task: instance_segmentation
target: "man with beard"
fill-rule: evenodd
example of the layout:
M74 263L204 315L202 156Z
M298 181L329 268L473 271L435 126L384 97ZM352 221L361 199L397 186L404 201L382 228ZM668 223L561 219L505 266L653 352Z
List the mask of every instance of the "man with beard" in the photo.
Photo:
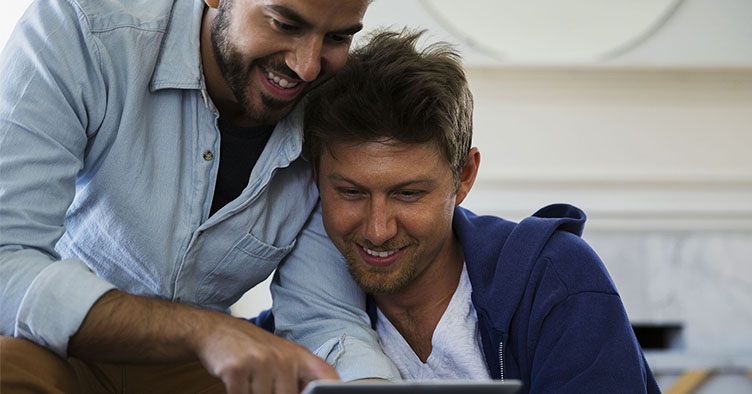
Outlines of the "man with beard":
M548 206L518 224L493 216L479 216L459 206L470 192L478 172L481 154L472 144L472 97L458 56L451 46L439 43L417 50L420 32L385 32L375 35L367 45L354 51L344 69L311 94L305 117L306 138L321 197L325 230L346 259L352 277L370 296L369 315L382 340L385 351L394 361L404 379L513 379L522 381L524 393L622 393L659 392L608 272L594 251L580 237L585 221L584 212L565 203Z
M345 64L352 36L359 31L369 0L109 0L38 0L24 13L0 58L0 334L0 392L295 393L313 379L395 378L398 372L378 347L375 333L365 322L362 301L352 302L357 285L320 289L309 271L347 278L347 272L328 269L340 255L328 241L321 225L318 197L308 162L302 156L302 96ZM275 303L286 307L276 313L279 331L304 346L285 340L227 313L232 304L281 265L274 287Z

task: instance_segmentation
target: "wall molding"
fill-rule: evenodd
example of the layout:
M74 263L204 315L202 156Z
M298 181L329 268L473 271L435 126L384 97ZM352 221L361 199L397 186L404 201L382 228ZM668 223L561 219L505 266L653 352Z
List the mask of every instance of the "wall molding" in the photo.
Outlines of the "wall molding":
M711 174L693 177L686 175L671 176L667 175L641 176L637 174L629 175L599 174L548 174L544 176L520 173L516 174L496 172L479 177L473 189L463 205L481 214L493 214L513 220L519 220L545 205L557 202L567 202L582 208L588 216L588 229L603 231L752 231L752 175L742 174Z

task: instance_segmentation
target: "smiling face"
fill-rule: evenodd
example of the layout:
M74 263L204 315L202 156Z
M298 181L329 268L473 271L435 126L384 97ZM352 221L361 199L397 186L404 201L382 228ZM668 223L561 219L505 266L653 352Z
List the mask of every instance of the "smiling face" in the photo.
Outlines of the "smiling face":
M362 28L361 22L368 4L368 0L222 0L217 8L208 8L207 13L211 21L208 27L210 42L203 38L202 46L211 45L210 52L202 47L202 56L210 94L223 116L233 119L236 123L250 126L275 123L288 114L306 91L312 87L312 83L326 78L344 65L353 35ZM210 6L216 2L207 0Z
M457 190L450 166L433 143L408 144L383 142L346 143L338 142L330 144L320 158L317 175L322 203L324 225L329 236L345 257L352 276L366 292L377 294L391 294L429 282L448 265L456 263L459 247L452 230L453 208L463 200L471 186L477 171L477 163L474 158L464 170ZM473 149L470 156L475 158L477 150Z

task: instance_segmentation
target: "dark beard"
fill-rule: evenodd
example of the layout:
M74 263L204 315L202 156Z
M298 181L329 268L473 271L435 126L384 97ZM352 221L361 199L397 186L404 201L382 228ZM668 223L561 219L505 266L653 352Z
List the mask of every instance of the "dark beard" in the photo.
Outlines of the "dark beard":
M253 69L257 66L264 70L263 64L258 60L253 61L245 67L242 54L234 48L228 35L229 27L229 13L232 1L222 1L217 15L213 22L211 30L212 51L223 76L239 105L244 118L255 124L275 124L279 119L278 113L286 108L290 108L295 104L288 101L279 100L260 91L261 105L255 105L249 96L247 88L250 84ZM290 70L293 76L295 74Z

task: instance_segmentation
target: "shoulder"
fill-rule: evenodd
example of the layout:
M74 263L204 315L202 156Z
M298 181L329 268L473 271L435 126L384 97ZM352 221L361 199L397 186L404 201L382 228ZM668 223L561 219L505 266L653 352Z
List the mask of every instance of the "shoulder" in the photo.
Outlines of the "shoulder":
M585 292L593 292L616 293L616 289L606 267L594 249L583 239L577 235L564 231L555 231L551 236L541 252L537 262L553 272L570 294Z
M59 4L68 3L78 10L83 23L87 24L92 31L104 31L122 27L129 27L147 30L164 31L169 23L170 16L175 0L161 0L139 1L117 0L104 1L100 0L52 0Z
M587 217L584 211L570 204L557 203L543 207L531 216L523 220L520 224L519 239L517 244L524 244L521 249L532 248L531 252L536 256L534 265L531 269L540 273L544 272L563 286L566 294L574 294L586 292L600 292L612 294L616 293L615 287L601 259L582 237Z

